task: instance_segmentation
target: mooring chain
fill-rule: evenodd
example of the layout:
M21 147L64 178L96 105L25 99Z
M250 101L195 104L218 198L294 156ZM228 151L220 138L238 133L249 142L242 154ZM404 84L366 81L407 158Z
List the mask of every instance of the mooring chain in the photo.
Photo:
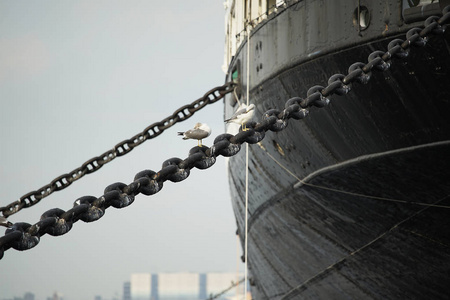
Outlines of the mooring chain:
M187 178L192 168L206 169L212 166L219 155L227 157L236 155L240 151L242 143L256 144L264 138L266 131L278 132L287 127L289 118L302 119L306 117L312 107L325 107L330 101L327 97L333 94L344 95L350 91L352 82L365 84L369 81L372 70L384 71L391 67L391 58L403 58L407 56L411 46L425 46L428 34L442 34L450 18L450 5L444 9L442 18L431 17L426 20L424 29L414 28L408 31L406 41L396 39L389 43L387 52L377 51L372 52L368 58L368 63L355 63L350 66L347 75L337 74L330 77L328 81L328 86L315 86L309 89L306 98L295 97L288 100L283 111L272 109L264 113L260 122L248 122L246 131L241 131L235 135L229 134L222 134L216 137L210 149L206 146L191 148L187 159L172 158L165 161L162 165L162 169L158 172L147 170L137 173L131 184L115 183L105 188L104 195L99 197L91 196L85 196L76 200L72 209L66 211L57 208L49 210L42 215L40 221L33 225L26 223L7 224L0 222L4 226L9 227L0 239L0 260L3 256L4 251L12 247L17 250L27 250L37 245L42 235L48 234L56 236L67 233L78 220L89 222L95 221L102 217L108 207L122 208L131 204L139 193L146 195L153 195L161 190L165 181L179 182Z
M141 132L128 139L121 142L116 145L110 150L85 162L82 166L69 173L64 174L56 178L46 185L35 191L30 192L24 195L19 199L4 207L0 207L0 211L6 217L18 212L23 208L32 206L55 191L61 190L67 187L73 182L88 174L95 172L107 163L111 161L115 158L126 154L144 142L148 140L156 137L175 124L186 120L199 110L210 104L214 103L221 99L227 94L233 91L235 84L230 82L222 86L217 87L209 91L202 97L193 102L178 109L173 114L158 122L153 123L147 127Z

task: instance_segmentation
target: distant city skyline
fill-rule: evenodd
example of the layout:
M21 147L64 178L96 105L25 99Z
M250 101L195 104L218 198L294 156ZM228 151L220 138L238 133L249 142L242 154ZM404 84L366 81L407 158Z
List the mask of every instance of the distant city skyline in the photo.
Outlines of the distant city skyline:
M123 282L122 289L122 294L111 297L104 297L101 293L92 297L92 300L206 300L212 296L218 296L214 299L220 300L233 299L244 299L242 294L244 290L237 288L244 285L239 283L243 277L243 273L227 272L199 273L191 272L171 272L169 273L136 273L130 274L129 281ZM14 296L11 298L0 298L0 300L37 300L32 292L27 292L22 296ZM65 300L64 295L56 291L50 296L46 297L46 300Z
M206 273L184 272L173 272L169 273L133 273L130 277L130 281L124 283L123 295L122 300L205 300L211 296L216 296L218 300L236 297L243 294L243 290L238 288L243 277L243 273L223 272Z
M4 298L0 299L1 300L36 300L35 296L34 294L30 292L26 292L23 297L17 296L15 296L11 298ZM64 300L64 298L58 292L54 292L52 295L52 296L47 297L46 300ZM119 300L118 298L117 300Z
M17 296L16 296L12 298L4 298L0 299L1 300L35 300L35 296L34 294L30 292L25 292L27 293L24 293L23 297Z

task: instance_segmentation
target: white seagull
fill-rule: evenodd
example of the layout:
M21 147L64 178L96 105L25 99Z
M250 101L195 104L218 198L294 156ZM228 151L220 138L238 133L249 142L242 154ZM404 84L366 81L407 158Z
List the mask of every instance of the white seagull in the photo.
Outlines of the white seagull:
M246 104L241 104L231 118L225 120L226 124L231 122L236 123L241 125L244 131L248 130L247 129L244 125L253 118L255 106L254 104L250 104L248 107Z
M178 132L178 135L182 135L184 140L189 139L194 139L198 140L198 146L202 148L202 139L206 138L207 137L211 134L211 130L209 126L207 124L201 123L196 123L193 129L190 129L184 132Z

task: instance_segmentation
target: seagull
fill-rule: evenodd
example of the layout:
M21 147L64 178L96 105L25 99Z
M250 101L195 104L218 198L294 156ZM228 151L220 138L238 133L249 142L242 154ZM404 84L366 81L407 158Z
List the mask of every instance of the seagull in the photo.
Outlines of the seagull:
M184 140L189 139L197 139L198 141L198 146L202 148L202 139L203 139L207 137L211 134L211 130L209 126L207 124L201 123L196 123L193 129L190 129L184 132L178 132L178 135L182 135Z
M248 130L247 129L244 125L249 121L251 120L254 114L255 110L255 105L251 104L248 106L244 104L241 104L238 108L237 110L231 118L225 120L226 124L231 122L236 123L241 125L244 131Z

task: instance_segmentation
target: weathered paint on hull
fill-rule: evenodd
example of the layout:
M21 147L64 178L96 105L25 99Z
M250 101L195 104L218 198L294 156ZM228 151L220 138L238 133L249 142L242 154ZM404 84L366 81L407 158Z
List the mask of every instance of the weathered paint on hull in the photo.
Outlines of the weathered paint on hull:
M449 209L440 206L450 206L449 161L450 142L420 148L410 151L400 151L336 167L312 177L307 183L312 185L299 185L283 190L269 200L252 215L249 225L249 262L252 274L255 278L254 294L256 299L309 299L445 299L448 295L448 284L450 273L450 232ZM426 208L425 204L437 205Z
M374 72L368 85L354 84L350 93L345 96L332 96L330 105L324 108L313 108L307 118L299 121L290 120L287 128L279 133L268 132L262 143L249 146L249 266L252 279L252 293L255 299L446 299L450 294L447 287L450 277L450 208L399 202L395 200L450 206L450 121L450 66L449 35L443 37L432 37L425 48L412 49L408 59L394 60L390 71ZM374 40L326 54L297 64L287 64L271 76L266 74L261 81L251 84L250 100L257 105L256 119L260 120L262 114L269 108L283 109L285 101L292 97L305 96L307 88L319 84L326 85L327 78L336 73L346 73L348 66L357 61L366 61L368 54L377 49L385 49L388 42L397 37L404 38L404 34ZM239 233L243 240L244 228L245 154L245 150L229 160L230 188ZM226 100L226 117L232 113L232 99L229 95ZM245 66L245 46L235 61L241 60L241 65ZM306 179L308 183L333 190L297 183ZM262 39L265 45L271 41L255 34L254 39Z

